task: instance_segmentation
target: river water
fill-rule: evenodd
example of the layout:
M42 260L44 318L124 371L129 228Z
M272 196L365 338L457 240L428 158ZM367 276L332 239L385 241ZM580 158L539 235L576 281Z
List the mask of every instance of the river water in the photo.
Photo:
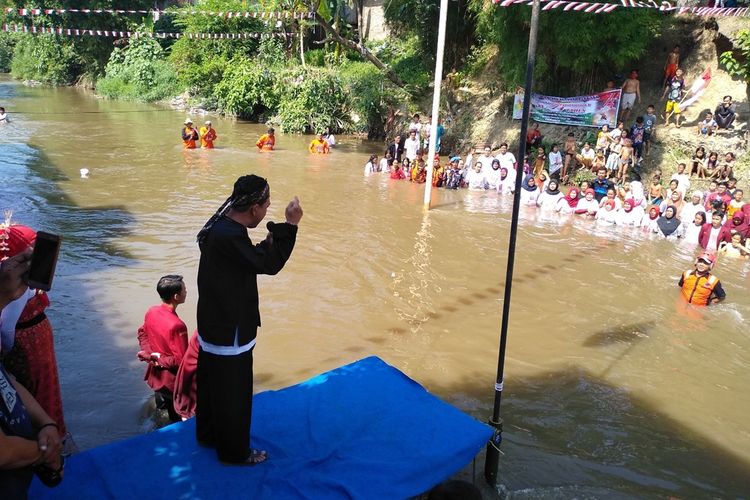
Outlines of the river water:
M255 153L254 143L263 126L213 117L219 136L216 151L182 151L178 132L185 114L150 105L105 101L74 89L29 88L0 79L0 102L15 120L0 130L0 208L13 208L16 221L63 235L64 243L48 314L53 322L68 426L83 449L146 432L153 424L144 411L150 394L142 378L144 366L135 360L137 329L148 306L159 303L154 284L163 274L184 274L189 298L178 311L191 332L195 327L197 252L195 233L230 192L233 181L245 172L268 177L273 191L268 218L281 221L287 200L298 194L305 211L294 254L279 276L260 278L263 324L255 356L256 390L280 388L369 355L378 355L446 400L484 421L491 415L511 203L490 193L435 191L433 211L422 211L423 186L361 175L368 153L382 151L382 145L344 136L330 156L311 156L304 149L310 137L280 135L277 152ZM743 320L750 315L747 263L720 262L715 269L729 295L726 303L702 311L683 307L675 281L691 264L696 252L665 241L647 241L641 234L594 228L588 220L564 221L524 212L518 243L503 409L505 431L499 479L521 498L747 497L750 493L750 339ZM263 228L250 232L254 239L266 237ZM81 167L90 169L89 179L79 177Z

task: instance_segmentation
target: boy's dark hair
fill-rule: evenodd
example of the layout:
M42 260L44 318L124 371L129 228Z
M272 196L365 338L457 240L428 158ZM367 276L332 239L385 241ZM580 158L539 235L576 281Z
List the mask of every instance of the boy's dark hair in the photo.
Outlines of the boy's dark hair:
M183 283L183 277L179 275L167 275L160 278L156 288L159 295L163 302L169 302L174 296L182 291Z
M727 95L722 98L724 99L728 99L726 98L732 99L732 96L731 95ZM0 109L4 109L5 108L0 108Z
M599 167L597 170L597 174L602 171L604 171L606 174L606 168L604 167Z
M5 108L4 107L0 107L0 112L4 112L3 113L5 112Z
M505 146L507 149L508 145L508 144L504 142L502 143L501 143L499 147L501 147Z
M571 133L568 133L568 137L575 137L575 134L573 132L569 132Z
M739 192L744 194L744 191L741 189L739 188L735 190L735 193Z
M274 128L270 127L269 129L268 127L267 133L272 134L275 132Z
M732 182L737 182L737 179L736 178L732 176L733 177L729 177L728 182L734 181Z
M480 490L474 485L466 481L460 480L448 480L434 487L428 494L427 500L482 500L482 496Z
M636 123L641 124L642 124L644 120L642 116L638 116L636 119Z
M655 106L653 104L649 104L647 107L647 109L650 108L654 108L655 110Z
M717 210L712 213L712 217L716 217L717 216L721 217L723 220L724 214L721 210Z
M681 162L677 165L680 166L686 167L686 164L684 162Z
M724 181L721 182L717 184L720 186L728 187L728 183Z

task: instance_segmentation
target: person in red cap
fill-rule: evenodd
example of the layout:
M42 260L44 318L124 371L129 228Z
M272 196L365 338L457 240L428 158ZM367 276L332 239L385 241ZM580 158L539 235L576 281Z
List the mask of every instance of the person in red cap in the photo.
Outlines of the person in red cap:
M2 353L4 366L31 394L54 421L61 436L65 436L67 432L64 419L60 385L55 353L52 326L44 311L50 304L47 294L40 290L28 289L23 295L7 305L0 314L0 349ZM19 254L33 246L36 238L36 231L24 225L12 224L7 219L4 224L0 224L0 263Z
M681 289L683 298L690 304L705 306L718 303L724 300L726 296L719 279L710 273L710 270L714 264L715 258L712 254L707 253L703 253L696 260L694 270L685 271L679 280L678 285Z

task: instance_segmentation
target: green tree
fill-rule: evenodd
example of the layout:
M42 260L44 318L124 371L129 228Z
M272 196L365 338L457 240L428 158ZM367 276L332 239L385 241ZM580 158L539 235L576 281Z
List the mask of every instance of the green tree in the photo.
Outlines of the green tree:
M620 9L607 14L594 14L554 10L542 13L540 18L535 77L535 87L542 91L558 93L573 93L593 90L604 84L613 72L625 70L644 54L663 23L663 14L651 9ZM470 0L470 9L477 15L477 37L484 42L496 45L499 51L499 72L509 89L522 83L525 72L531 9L521 6L501 8L485 0Z
M749 101L750 99L750 30L746 29L742 29L733 36L734 50L725 52L720 55L720 61L725 67L727 71L730 75L742 78L746 84L746 93Z

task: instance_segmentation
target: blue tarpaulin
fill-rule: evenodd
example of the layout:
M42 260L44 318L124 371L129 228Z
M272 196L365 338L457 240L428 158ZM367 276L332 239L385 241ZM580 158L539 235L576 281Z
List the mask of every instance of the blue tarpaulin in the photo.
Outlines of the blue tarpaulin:
M377 357L368 357L285 389L260 393L253 398L252 447L268 450L269 458L265 463L251 467L224 466L218 463L214 450L197 446L193 419L166 427L151 433L89 450L72 456L66 464L65 479L57 488L49 489L35 481L29 498L69 498L77 500L115 498L221 499L237 498L260 499L314 498L399 499L418 495L451 476L471 461L492 435L490 428L431 395L421 386Z

